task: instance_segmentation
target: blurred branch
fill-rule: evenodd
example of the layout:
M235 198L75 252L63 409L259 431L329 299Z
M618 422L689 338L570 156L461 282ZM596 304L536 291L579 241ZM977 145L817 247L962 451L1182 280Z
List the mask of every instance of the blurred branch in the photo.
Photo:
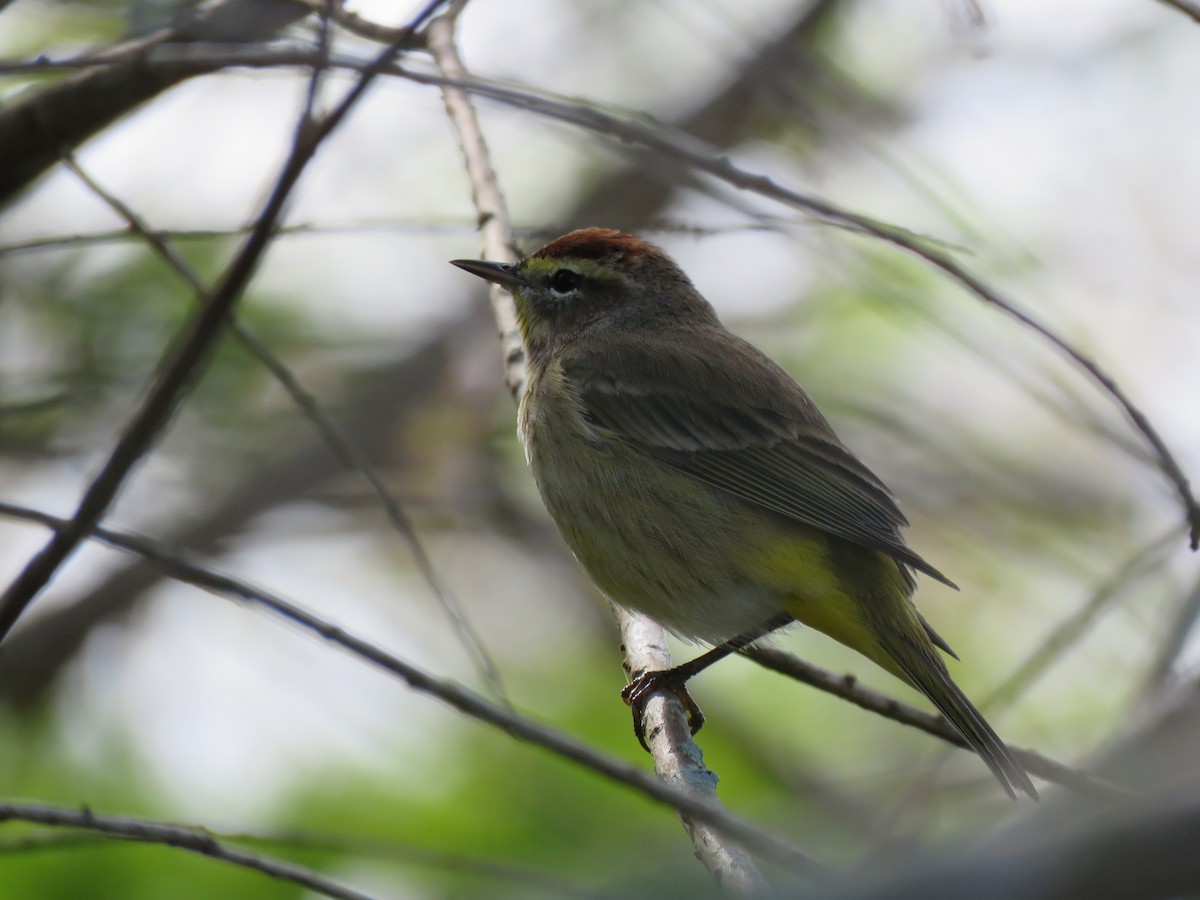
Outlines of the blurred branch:
M28 621L5 643L0 659L0 696L17 705L32 707L94 628L126 614L162 577L161 571L145 562L132 562L92 588ZM475 341L474 332L492 328L473 312L471 317L450 325L376 372L358 374L362 389L339 399L335 406L348 411L339 421L344 431L377 465L392 456L387 434L398 429L428 398L423 386L447 377L460 343ZM200 553L220 553L224 539L241 531L256 516L310 493L340 469L320 445L285 447L284 452L243 477L192 520L175 528L164 541ZM758 52L752 65L738 67L736 76L676 124L721 146L730 146L749 136L752 119L746 113L758 103L762 90L776 96L779 82L809 55L806 48L820 20L835 4L823 0L799 13L791 26ZM635 162L603 177L563 215L567 221L601 221L640 230L670 199L669 183L653 178ZM142 65L155 67L158 53L198 59L199 72L230 64L228 59L203 60L204 51L228 55L232 48L209 44L202 46L157 46L142 58ZM315 53L288 51L288 65L311 66L320 60ZM655 227L703 231L687 224L655 223ZM259 48L269 60L283 57L278 48ZM798 78L800 85L814 84L814 77ZM243 48L234 57L243 60L251 57ZM43 62L24 65L25 70L42 66ZM80 65L115 65L94 61Z
M346 835L305 832L251 833L220 833L223 839L252 845L339 853L443 871L458 877L465 876L494 879L548 892L547 896L558 898L580 898L584 900L619 900L610 893L582 887L533 869L519 867L492 859L391 839L378 840Z
M452 78L395 66L384 66L381 70L421 83L442 87L456 87L495 101L656 151L729 184L803 211L820 221L884 241L925 261L982 301L997 308L1044 339L1074 362L1123 412L1154 454L1156 467L1174 487L1189 526L1191 549L1200 549L1200 506L1178 461L1143 411L1095 361L1008 299L934 243L903 228L853 212L822 199L786 188L767 177L738 167L725 157L713 154L703 142L665 127L609 114L587 104L563 100L465 77ZM266 48L252 52L182 48L186 51L200 50L204 65L211 66L220 58L222 65L301 65L312 60L313 52ZM362 70L362 64L334 58L330 66Z
M342 2L328 2L328 0L293 0L315 13L326 15L340 27L357 36L381 43L389 43L402 36L403 29L382 25L361 16L345 8Z
M432 696L468 716L503 730L514 738L538 746L709 825L748 848L802 873L817 874L827 869L806 854L705 800L666 785L630 764L613 759L566 735L518 714L450 680L435 677L366 640L362 639L282 598L233 577L188 562L145 537L96 527L88 537L152 561L172 578L219 595L265 609L340 648L373 667L394 675L415 691ZM0 515L38 523L57 531L71 528L71 521L18 505L0 502Z
M176 24L139 39L124 43L94 55L105 65L29 94L0 108L0 207L9 202L18 192L59 161L64 148L73 149L117 119L177 83L202 71L194 67L146 66L142 61L153 48L196 42L215 43L223 42L250 43L271 37L286 26L308 15L308 7L290 0L221 0L215 3L197 5Z
M1094 591L1087 601L1046 636L1038 647L1016 668L1010 676L983 699L979 705L981 710L991 712L1009 706L1059 658L1084 635L1091 626L1136 579L1161 566L1163 552L1177 540L1178 528L1173 528L1150 542L1134 554Z
M462 876L492 879L551 892L551 896L586 900L617 900L611 894L582 887L535 870L516 866L495 860L397 840L381 840L311 832L222 832L204 829L202 833L221 842L288 850L318 851L431 869ZM0 839L0 856L6 856L60 850L111 842L120 836L89 830L65 830L70 826L64 825L64 830L28 832L18 837Z
M16 706L31 707L96 626L124 615L162 578L161 570L142 561L121 568L68 603L40 611L11 636L0 654L0 697ZM389 435L427 403L431 386L439 383L450 369L454 346L461 342L473 323L450 323L389 364L358 373L353 380L362 386L337 399L333 406L344 411L338 420L339 430L376 465L393 456ZM343 468L321 441L286 445L231 485L225 496L213 498L209 507L160 538L167 546L184 547L197 554L219 553L225 540L242 531L259 515L310 494Z
M276 238L291 237L342 235L349 236L372 233L470 236L478 233L477 222L449 219L438 221L428 218L398 218L368 219L343 223L299 223L280 226L275 233ZM144 235L129 228L120 228L52 235L0 243L0 256L64 250L81 247L144 241ZM775 229L771 224L749 223L714 224L663 219L647 221L630 218L629 227L639 227L643 233L662 234L680 234L698 237L768 231ZM149 233L159 240L175 243L230 239L248 234L252 226L215 229L173 229L153 228ZM544 226L514 226L513 231L518 238L533 239L551 236ZM620 227L623 223L617 219L612 227Z
M291 370L250 330L231 313L229 326L236 339L267 369L325 441L343 465L360 476L367 484L394 530L407 545L419 572L429 585L438 603L449 619L452 627L475 664L482 679L500 700L506 696L500 673L484 642L473 627L459 604L441 580L411 521L375 472L366 454L344 436L313 395L305 389ZM142 237L155 253L199 295L203 295L207 289L185 258L148 225L134 210L98 183L69 155L64 158L65 165L126 222L131 230ZM311 90L306 108L311 108L314 94Z
M1110 898L1114 900L1200 896L1200 857L1195 852L1195 837L1200 828L1200 682L1182 684L1155 704L1138 704L1120 735L1090 761L1090 768L1104 778L1132 786L1138 798L1114 813L1109 804L1099 807L1092 797L1079 793L1057 792L972 850L913 864L906 873L889 870L885 879L831 893L842 900L882 900L899 896L938 900L968 896L975 900Z
M739 652L764 667L831 694L884 717L919 730L963 749L969 749L968 744L943 717L912 707L884 694L862 686L853 675L840 675L772 647L753 646ZM1050 759L1034 751L1013 747L1013 751L1024 767L1035 776L1085 794L1110 801L1124 800L1133 795L1127 790Z
M174 847L293 883L325 896L350 900L371 900L369 895L350 889L310 869L287 861L229 846L204 829L128 817L99 815L86 808L78 810L43 805L0 801L0 821L22 821L45 826L69 828L101 833L112 838Z
M203 296L201 308L172 349L164 356L162 374L155 380L136 415L129 421L98 475L89 483L68 528L57 531L49 543L31 559L0 599L0 641L7 634L28 605L47 584L90 530L104 515L136 465L161 434L223 330L225 322L270 243L274 229L293 187L325 138L337 128L383 68L400 49L400 42L393 42L362 74L332 111L318 120L306 114L300 119L289 155L252 231L214 289ZM432 0L409 25L410 37L442 1Z
M1200 5L1192 0L1158 0L1164 5L1172 8L1190 18L1198 24L1200 24Z
M1074 646L1096 620L1139 578L1161 565L1163 551L1177 539L1178 529L1174 527L1163 535L1148 543L1130 557L1095 590L1083 605L1044 638L1042 642L1013 672L1007 679L981 700L978 708L989 715L1008 707L1022 694L1058 659ZM946 752L933 759L923 776L908 787L903 798L897 802L889 825L899 824L907 815L920 808L944 763L949 759L950 753ZM879 837L891 828L878 828Z
M1003 842L991 842L977 849L910 864L906 872L889 870L885 876L867 877L809 895L824 900L893 900L900 897L927 900L1010 900L1014 898L1037 898L1041 900L1157 900L1200 896L1200 854L1196 853L1195 836L1200 833L1200 805L1192 794L1157 809L1139 808L1119 817L1088 821L1082 830L1030 835L1027 829Z
M1177 460L1144 413L1096 362L1001 294L944 250L903 228L853 212L822 199L784 187L768 177L737 167L727 157L713 155L701 142L667 128L609 114L587 104L562 100L471 79L443 79L407 70L404 76L423 83L455 86L502 103L627 142L651 148L729 184L805 212L822 221L890 243L928 263L982 301L997 308L1048 341L1074 362L1120 407L1154 452L1158 469L1174 485L1188 523L1192 550L1200 549L1200 507Z
M1195 631L1197 623L1200 619L1200 581L1196 581L1183 598L1174 615L1164 630L1164 638L1146 677L1146 682L1140 693L1142 701L1155 698L1169 682L1172 670Z
M467 91L447 85L442 92L446 111L459 142L485 242L485 258L514 263L519 257L505 203L483 134ZM686 715L678 699L661 690L649 700L643 716L657 775L682 795L703 803L706 808L720 808L716 793L716 776L704 766L702 753L692 738ZM696 856L725 891L745 896L762 894L770 887L747 852L729 841L730 831L695 818L680 808ZM627 672L669 669L671 664L661 626L616 608ZM499 330L504 357L506 382L514 399L520 399L527 375L524 353L511 296L497 285L489 285L489 295ZM449 13L436 19L429 27L427 45L443 75L459 80L466 74L454 38L455 19L463 4L454 2Z

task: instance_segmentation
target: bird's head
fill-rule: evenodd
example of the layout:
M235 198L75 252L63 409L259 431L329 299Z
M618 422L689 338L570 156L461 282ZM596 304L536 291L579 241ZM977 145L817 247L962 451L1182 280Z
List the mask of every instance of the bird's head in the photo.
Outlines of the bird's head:
M649 330L716 323L716 315L675 262L657 246L638 237L610 229L586 228L558 237L515 265L477 260L453 260L454 265L509 290L514 296L518 321L527 349L533 354L560 339L575 339L603 333L640 333Z

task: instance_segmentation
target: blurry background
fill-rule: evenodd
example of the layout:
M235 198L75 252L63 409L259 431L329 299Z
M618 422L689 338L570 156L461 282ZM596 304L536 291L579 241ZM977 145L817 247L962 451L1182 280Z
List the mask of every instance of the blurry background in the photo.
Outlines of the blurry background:
M700 137L743 167L934 239L1107 370L1138 403L1193 477L1200 472L1196 198L1200 195L1200 26L1163 3L1109 0L578 1L471 2L459 21L462 53L473 73L640 112ZM1145 723L1195 674L1196 559L1186 550L1178 499L1114 404L1046 343L911 258L588 132L480 101L485 130L526 251L569 228L597 224L641 232L674 255L732 328L787 365L859 455L891 486L912 522L910 543L963 588L960 594L924 580L917 602L961 656L954 678L979 702L1016 677L988 713L1008 741L1075 763ZM572 885L616 892L710 890L673 814L459 715L263 614L196 591L112 551L86 546L39 599L0 652L0 795L290 837L293 854L382 897L555 894ZM615 626L552 530L524 466L482 286L445 262L480 254L469 190L436 87L383 78L312 164L239 313L365 452L413 519L441 577L487 645L516 708L643 766L648 762L630 734ZM473 660L360 477L345 471L263 367L230 339L107 519L273 590L431 671L486 691ZM135 405L195 296L79 177L60 166L9 193L0 226L0 500L68 516ZM828 860L855 865L970 835L1015 811L972 759L951 760L929 738L733 659L692 685L710 720L700 739L728 806ZM308 82L304 69L228 69L166 89L77 149L79 167L176 242L206 280L219 273L283 160ZM155 847L25 844L25 829L0 833L0 896L296 896L295 888ZM0 56L10 62L81 55L169 24L185 3L0 2ZM821 636L795 631L780 645L912 701L896 682ZM78 75L3 71L0 140L18 154L23 134L8 113ZM12 579L48 535L36 525L0 520L0 580ZM317 26L299 7L258 38L311 46ZM443 852L563 879L550 886L440 858ZM347 8L389 26L413 11L365 1ZM378 45L338 30L337 52L368 59Z

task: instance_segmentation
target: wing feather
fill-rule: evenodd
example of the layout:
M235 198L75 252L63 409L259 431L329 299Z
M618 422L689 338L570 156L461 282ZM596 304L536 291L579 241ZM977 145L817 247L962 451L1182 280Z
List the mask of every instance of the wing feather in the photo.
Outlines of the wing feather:
M885 485L843 445L807 395L779 366L748 344L723 329L710 327L703 343L712 348L714 337L724 358L720 365L688 348L689 343L642 337L608 343L601 355L584 344L562 359L563 371L591 426L701 481L788 518L889 555L902 564L954 585L906 545L899 531L908 524ZM612 374L634 372L634 378Z

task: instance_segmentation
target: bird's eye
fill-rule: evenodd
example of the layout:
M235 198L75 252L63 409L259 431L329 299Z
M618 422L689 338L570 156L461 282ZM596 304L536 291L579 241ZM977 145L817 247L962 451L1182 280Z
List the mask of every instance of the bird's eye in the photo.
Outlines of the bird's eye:
M549 285L552 291L557 294L564 295L571 293L578 289L583 280L583 276L571 269L564 268L555 271L550 280Z

